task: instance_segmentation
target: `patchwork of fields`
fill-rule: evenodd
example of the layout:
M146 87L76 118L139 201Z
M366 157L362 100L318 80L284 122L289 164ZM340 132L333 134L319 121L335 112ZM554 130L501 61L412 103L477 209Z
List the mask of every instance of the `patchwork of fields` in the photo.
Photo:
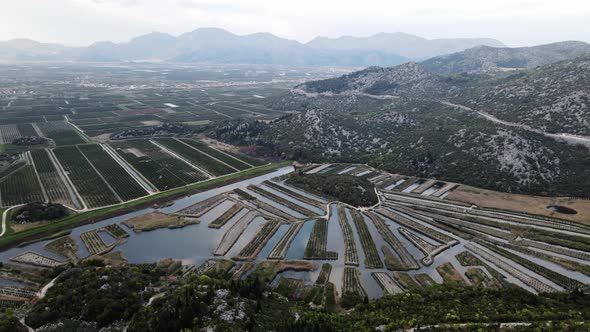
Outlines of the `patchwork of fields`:
M355 207L285 183L287 175L240 183L224 192L202 193L202 198L190 203L185 202L171 212L153 211L122 221L106 221L77 233L77 238L61 241L78 243L81 248L76 256L66 252L61 255L68 259L77 256L105 254L125 241L143 241L144 232L158 232L159 228L185 228L181 234L161 233L159 238L166 245L169 240L183 256L188 252L196 257L186 259L196 264L185 267L187 271L206 271L222 260L233 261L227 272L235 278L262 277L290 297L312 292L316 304L334 303L335 288L345 304L364 299L443 283L478 286L495 289L515 285L533 292L555 292L584 288L590 286L590 226L563 219L478 207L440 197L457 186L426 179L405 178L361 165L311 165L302 170L307 173L340 174L363 177L376 184L379 203L370 207ZM147 140L128 140L113 149L136 164L143 158L153 165L154 174L145 178L156 178L157 172L165 172L165 168L153 158L157 145ZM173 151L159 150L159 154L170 156L182 154L180 160L197 156L177 147L201 148L200 153L213 156L217 154L200 144L187 140L161 139ZM56 148L59 160L103 151L98 144ZM26 247L13 259L21 261L43 259L45 252L35 252ZM107 174L115 165L110 162L89 168L93 172ZM125 252L141 262L149 254L142 251ZM106 186L114 198L124 194L122 188ZM115 239L108 241L100 235L105 232ZM210 158L200 162L219 162L217 158ZM98 178L109 184L109 175Z

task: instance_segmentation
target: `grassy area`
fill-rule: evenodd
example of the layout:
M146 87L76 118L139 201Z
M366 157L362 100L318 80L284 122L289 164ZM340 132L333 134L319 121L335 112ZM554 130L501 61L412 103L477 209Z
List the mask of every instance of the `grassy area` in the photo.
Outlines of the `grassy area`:
M0 249L4 249L29 241L49 236L57 232L71 229L84 224L95 222L150 206L149 205L170 201L186 195L237 182L264 174L268 173L282 167L288 166L292 162L286 161L287 162L275 163L216 178L174 189L162 192L133 201L95 210L61 219L47 225L17 233L5 234L0 240Z
M133 230L137 233L145 231L149 231L161 228L180 228L192 224L199 223L199 220L195 218L191 218L173 215L169 215L155 211L126 220L122 223Z
M270 261L266 260L259 263L254 270L248 277L248 279L258 279L264 282L269 282L273 280L275 276L279 273L287 270L302 271L311 271L315 269L315 265L311 262L298 260L280 261Z
M76 242L72 237L66 236L57 239L46 244L45 248L49 250L67 258L73 261L77 260L77 256L76 254L78 247Z
M445 283L457 283L465 285L467 284L459 272L455 269L451 263L447 262L436 267L436 269L443 279L444 284Z

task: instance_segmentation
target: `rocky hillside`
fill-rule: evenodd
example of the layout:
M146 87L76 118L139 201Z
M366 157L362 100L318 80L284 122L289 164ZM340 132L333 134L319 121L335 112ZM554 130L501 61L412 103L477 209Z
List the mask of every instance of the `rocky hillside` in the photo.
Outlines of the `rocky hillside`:
M465 72L494 72L521 69L526 69L571 59L590 53L590 44L576 41L568 41L530 47L512 48L501 47L479 46L456 53L435 57L420 63L430 71L441 74L453 74Z
M287 94L269 101L269 106L298 112L270 123L248 122L229 122L215 128L211 134L219 139L240 144L254 144L269 147L286 158L316 161L364 162L393 172L436 178L506 191L571 196L590 196L590 154L587 147L567 144L551 137L545 130L584 134L588 134L588 100L590 65L588 56L518 73L497 76L467 75L449 77L430 73L420 65L412 63L392 68L371 68L338 78L301 84Z

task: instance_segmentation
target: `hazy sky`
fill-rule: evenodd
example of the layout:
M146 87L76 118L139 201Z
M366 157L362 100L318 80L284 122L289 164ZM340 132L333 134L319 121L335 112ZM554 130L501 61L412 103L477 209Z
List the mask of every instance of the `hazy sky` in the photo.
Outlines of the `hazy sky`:
M238 34L245 34L262 31L305 42L318 35L332 37L344 35L365 36L380 32L392 32L401 31L429 38L476 37L495 37L510 46L523 46L565 40L581 40L590 42L590 1L584 0L405 0L226 0L2 0L0 6L0 41L15 38L29 38L41 41L65 43L71 45L86 45L96 41L110 40L117 42L126 41L136 36L154 31L166 32L175 35L202 27L220 27Z

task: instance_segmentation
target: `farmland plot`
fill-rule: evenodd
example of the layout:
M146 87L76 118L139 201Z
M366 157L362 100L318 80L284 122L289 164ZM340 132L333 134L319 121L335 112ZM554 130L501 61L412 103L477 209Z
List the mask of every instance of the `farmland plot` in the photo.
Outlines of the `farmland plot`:
M317 219L315 222L307 244L305 249L304 256L305 259L325 259L334 260L338 258L338 253L334 252L327 251L326 246L327 248L328 228L328 221L325 219Z
M347 293L351 293L356 295L362 298L366 298L367 294L361 282L360 272L356 268L348 267L344 267L343 279L343 290L342 288L343 297Z
M161 144L168 149L184 158L190 162L193 163L200 168L216 176L224 175L235 172L236 170L223 164L195 149L173 138L159 138L153 140L160 144Z
M252 167L253 166L237 158L225 153L222 151L212 148L201 142L196 141L191 139L179 139L183 142L190 145L195 148L239 170L244 170Z
M337 212L338 210L338 218L343 234L345 246L345 265L351 265L358 266L359 262L358 255L355 242L354 240L352 228L349 223L345 210L344 206L338 205Z
M1 205L5 207L28 203L31 202L43 202L45 199L34 168L32 165L26 165L1 180L0 185L0 197Z
M356 210L350 210L352 217L358 233L363 250L365 254L365 268L382 268L383 266L380 257L373 239L371 234L361 214Z
M9 124L5 125L0 125L0 137L1 141L0 144L10 144L16 139L21 137L21 134L16 124Z
M133 139L135 140L120 141L108 143L113 147L116 148L118 153L130 164L160 190L165 190L174 188L206 179L206 175L191 167L179 159L175 158L164 152L158 147L152 144L146 139Z
M75 146L55 148L54 153L63 167L72 182L88 206L92 208L119 203L119 200L114 193L86 159L79 149Z
M44 136L53 140L57 146L80 144L86 142L71 125L66 122L62 121L56 121L54 122L40 122L36 123L37 127L41 130Z
M31 156L34 162L34 165L44 189L50 201L69 206L74 206L71 195L51 160L46 150L39 149L31 151Z
M98 145L79 145L78 147L80 150L115 191L122 200L129 200L147 195L147 193L143 187L134 179L105 151Z
M267 259L283 259L287 252L291 243L294 239L303 225L303 221L299 223L294 223L289 225L289 229L283 235L276 244L270 252Z
M240 251L238 257L242 259L247 259L255 257L277 230L280 225L280 222L276 220L270 220L260 227L254 238Z

